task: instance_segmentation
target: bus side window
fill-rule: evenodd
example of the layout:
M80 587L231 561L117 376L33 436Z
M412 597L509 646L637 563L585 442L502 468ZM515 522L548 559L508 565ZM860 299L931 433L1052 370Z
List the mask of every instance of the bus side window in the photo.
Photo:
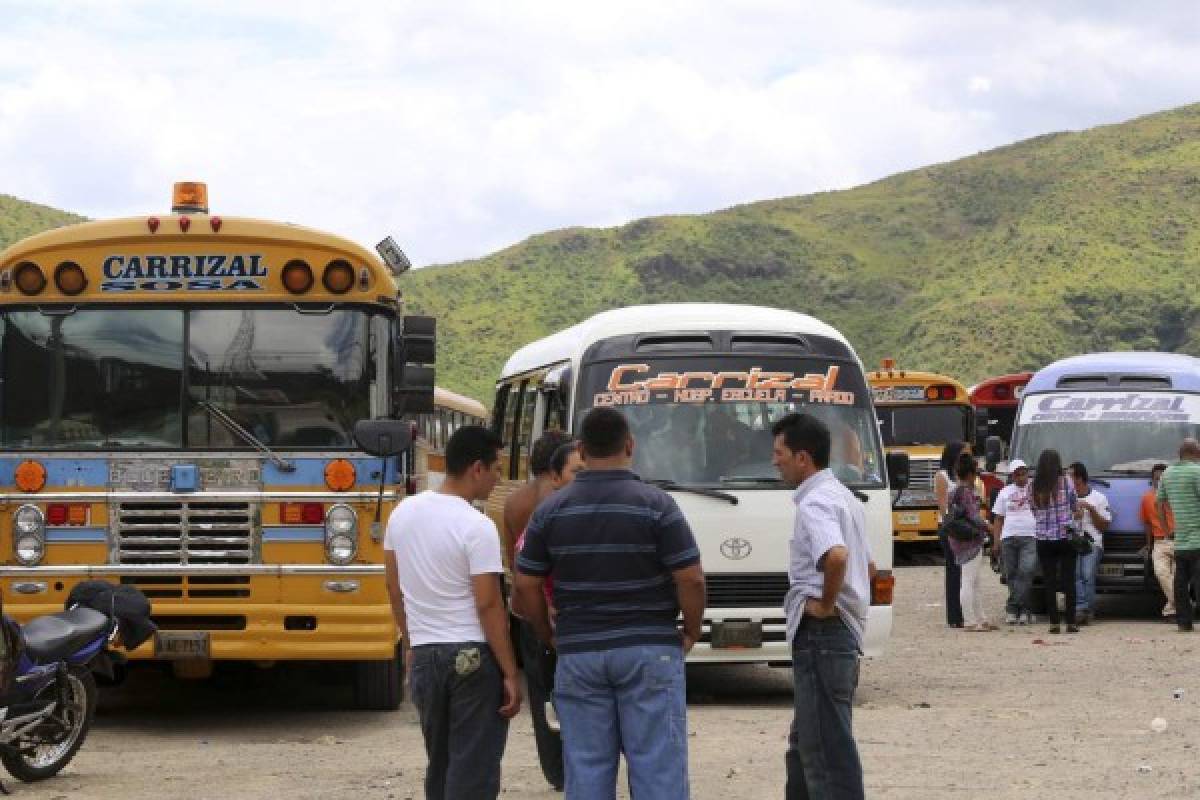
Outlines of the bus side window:
M520 409L521 389L519 385L511 384L501 389L497 402L497 412L500 423L499 431L504 445L504 453L508 456L507 475L509 479L515 480L518 476L516 452L517 448L516 434L517 428L517 416Z
M538 386L530 380L523 385L520 407L520 417L516 445L514 452L516 463L516 476L523 478L528 476L528 460L530 453L531 442L538 397Z
M567 426L567 404L564 392L560 389L547 394L545 399L546 413L543 427L543 431L554 430L566 431Z

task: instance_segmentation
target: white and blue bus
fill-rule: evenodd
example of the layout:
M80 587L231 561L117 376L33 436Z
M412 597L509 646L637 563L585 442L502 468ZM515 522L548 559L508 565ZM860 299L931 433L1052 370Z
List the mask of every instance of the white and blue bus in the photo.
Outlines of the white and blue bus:
M1035 373L1025 388L1017 418L1011 455L1035 467L1040 453L1049 447L1060 452L1064 465L1078 461L1085 465L1098 488L1110 501L1114 516L1110 527L1104 534L1104 553L1097 580L1098 592L1159 592L1152 570L1141 552L1145 542L1145 530L1140 514L1140 500L1148 488L1151 469L1157 463L1174 463L1183 438L1200 434L1200 359L1180 354L1143 352L1086 354L1058 361ZM999 443L989 440L989 458L994 459Z

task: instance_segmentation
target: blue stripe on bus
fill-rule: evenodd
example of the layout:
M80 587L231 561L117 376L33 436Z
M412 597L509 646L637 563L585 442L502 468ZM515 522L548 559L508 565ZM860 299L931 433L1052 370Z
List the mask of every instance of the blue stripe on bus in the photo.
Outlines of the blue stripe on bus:
M51 543L103 543L107 541L107 531L102 528L69 528L47 527L46 532L46 542Z
M105 487L108 483L108 464L106 458L72 459L54 459L41 458L37 459L47 470L46 488L79 487ZM18 465L28 459L7 457L0 459L0 486L15 486L15 470Z
M325 467L331 459L321 458L288 458L296 469L291 472L282 471L273 462L265 461L263 467L263 482L266 487L285 486L320 486L325 484ZM372 457L347 459L354 465L359 490L379 485L381 459ZM395 483L397 474L396 459L387 459L387 483Z
M275 543L284 542L322 542L324 538L324 526L302 527L291 527L278 526L274 527L262 527L262 541Z

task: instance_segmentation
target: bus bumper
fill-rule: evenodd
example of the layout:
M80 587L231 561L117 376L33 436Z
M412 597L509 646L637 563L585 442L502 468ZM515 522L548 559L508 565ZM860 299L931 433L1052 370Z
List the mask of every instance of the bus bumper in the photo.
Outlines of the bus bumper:
M241 575L219 570L226 583L213 583L215 571L186 568L133 571L120 567L68 567L0 568L0 589L5 611L21 622L62 610L72 588L79 582L92 579L131 582L151 596L153 618L161 633L206 633L211 660L302 661L386 660L394 657L397 635L381 568L281 565L241 570ZM131 659L156 659L154 638L129 653Z
M702 636L689 655L687 661L693 664L708 664L767 663L780 666L790 664L792 660L791 644L786 641L786 620L781 609L771 609L766 612L769 616L757 616L763 609L731 609L725 612L710 609L704 621ZM711 623L715 619L763 621L763 642L761 647L749 648L712 648L710 635ZM883 656L892 629L893 609L889 604L870 607L863 643L864 654L869 657Z

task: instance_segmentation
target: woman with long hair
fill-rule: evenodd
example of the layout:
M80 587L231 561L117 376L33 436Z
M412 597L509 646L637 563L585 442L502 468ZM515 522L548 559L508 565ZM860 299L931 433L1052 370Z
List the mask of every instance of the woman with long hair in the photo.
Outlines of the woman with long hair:
M944 588L947 626L954 628L962 628L965 623L960 599L961 589L961 569L956 561L947 536L942 530L941 523L947 511L950 495L956 483L955 472L959 457L967 447L964 441L951 441L945 445L934 481L934 488L938 506L939 540L944 558Z
M959 454L955 468L956 484L949 497L948 509L963 509L963 518L975 534L970 538L948 538L949 544L955 560L961 571L960 606L964 615L965 630L977 632L997 630L986 618L980 585L981 565L984 560L983 549L988 527L981 514L979 496L976 492L976 483L978 479L978 466L973 456L967 451Z
M1077 508L1077 495L1070 481L1064 475L1061 457L1056 450L1048 449L1040 453L1033 482L1031 506L1035 520L1036 548L1043 575L1046 608L1050 619L1050 634L1061 633L1056 594L1060 586L1065 598L1065 613L1068 633L1077 633L1075 607L1077 555L1069 540L1070 536L1069 528Z

